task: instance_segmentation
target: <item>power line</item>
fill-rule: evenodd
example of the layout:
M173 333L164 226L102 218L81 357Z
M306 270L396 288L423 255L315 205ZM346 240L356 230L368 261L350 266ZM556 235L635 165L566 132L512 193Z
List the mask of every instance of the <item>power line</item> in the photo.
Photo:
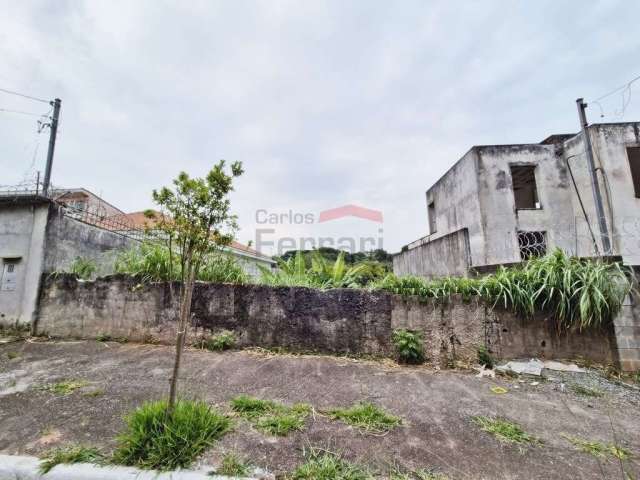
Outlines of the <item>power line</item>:
M603 95L592 101L592 103L593 103L597 102L614 94L620 91L621 90L628 88L636 81L640 79L640 76L637 76L625 84Z
M7 113L21 114L24 115L39 117L47 116L47 114L38 114L30 112L21 111L17 110L12 110L8 109L0 108L0 112Z
M0 88L0 91L5 93L14 95L40 102L46 103L50 103L50 101L36 97L35 97L10 90L2 88Z
M629 104L631 100L632 91L631 87L634 82L640 80L640 76L637 76L625 84L610 91L594 100L590 101L590 103L597 105L600 111L600 118L605 117L605 113L600 101L613 95L621 92L622 98L622 102L621 109L614 112L614 116L622 118L624 115Z

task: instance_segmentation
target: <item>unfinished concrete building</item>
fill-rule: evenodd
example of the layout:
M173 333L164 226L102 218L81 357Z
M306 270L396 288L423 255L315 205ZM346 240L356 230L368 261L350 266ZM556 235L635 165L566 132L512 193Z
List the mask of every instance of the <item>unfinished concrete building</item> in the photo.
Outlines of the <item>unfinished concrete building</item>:
M497 265L513 264L558 247L573 255L591 257L604 253L601 239L582 133L563 135L553 135L537 144L474 146L426 192L428 235L407 245L394 258L394 273L401 275L416 275L429 278L447 275L467 275L472 271L490 270ZM612 245L611 255L620 257L626 265L640 266L640 122L590 125L588 131L592 142L597 174L604 205L605 219Z

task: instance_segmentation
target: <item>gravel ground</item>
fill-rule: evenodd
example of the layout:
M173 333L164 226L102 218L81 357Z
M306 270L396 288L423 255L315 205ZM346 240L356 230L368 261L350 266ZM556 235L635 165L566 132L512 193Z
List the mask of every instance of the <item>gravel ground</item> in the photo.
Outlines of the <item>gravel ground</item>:
M593 370L579 375L545 370L543 379L499 377L482 379L471 373L456 371L436 371L427 367L401 367L388 362L360 361L337 357L276 355L244 351L217 353L190 349L185 353L180 388L184 395L202 398L229 413L229 400L242 393L286 403L309 402L315 409L302 431L281 438L266 435L239 418L233 430L205 454L200 462L215 465L225 452L236 452L279 476L290 471L303 461L303 450L311 445L342 451L347 458L383 473L391 464L409 468L435 468L452 479L623 479L623 470L633 479L640 478L640 416L640 391L608 381ZM19 342L0 344L0 453L37 455L53 447L78 442L94 445L108 453L115 445L115 437L123 428L122 416L146 400L165 397L174 354L170 347L85 341L69 342ZM402 418L404 424L385 435L366 435L321 413L329 408L348 406L359 401L369 401ZM477 427L471 419L475 415L500 416L515 422L542 441L542 445L522 449L502 443ZM597 458L577 450L564 435L625 446L634 456L623 463L609 457ZM39 387L62 380L83 380L87 385L67 395L56 395ZM597 396L589 395L575 385L598 391ZM507 393L494 393L495 387L501 387Z

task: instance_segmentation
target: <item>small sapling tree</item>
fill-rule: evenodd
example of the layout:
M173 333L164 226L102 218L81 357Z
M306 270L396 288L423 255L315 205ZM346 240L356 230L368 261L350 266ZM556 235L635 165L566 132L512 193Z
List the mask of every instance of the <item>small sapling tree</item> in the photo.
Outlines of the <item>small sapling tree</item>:
M195 281L206 257L230 243L237 228L236 217L231 214L229 194L233 191L233 180L243 173L242 162L233 162L228 173L225 161L221 159L204 178L191 178L186 172L181 172L173 182L173 188L165 187L153 192L153 200L160 206L160 214L147 213L155 222L154 228L162 233L162 237L167 243L170 255L177 255L180 267L179 276L181 281L175 361L170 383L168 410L170 414L175 406L178 377L182 353L191 314L191 305Z

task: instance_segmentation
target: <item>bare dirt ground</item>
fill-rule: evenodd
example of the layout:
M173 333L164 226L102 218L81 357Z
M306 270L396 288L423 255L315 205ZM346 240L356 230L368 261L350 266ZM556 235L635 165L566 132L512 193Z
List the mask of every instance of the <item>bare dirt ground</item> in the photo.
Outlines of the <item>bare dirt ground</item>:
M595 398L578 394L570 388L573 375L533 385L506 378L488 379L457 371L435 371L425 367L400 367L389 364L320 356L269 355L246 351L219 353L191 350L185 354L180 387L184 396L203 398L228 412L230 398L242 393L286 403L308 402L319 412L309 417L305 430L282 437L272 437L254 429L250 424L238 418L234 431L228 434L207 453L201 462L215 465L224 453L234 451L276 474L287 472L303 461L303 447L316 446L342 451L347 458L383 472L393 464L408 468L429 467L438 469L452 479L640 479L640 392L604 382L604 396ZM0 453L37 455L50 448L74 442L98 446L107 452L115 445L115 437L124 426L122 416L146 400L165 397L173 354L170 347L96 342L27 342L0 344ZM383 436L368 435L320 414L323 410L360 401L371 401L403 419L404 425ZM502 443L470 421L473 415L500 416L519 423L529 433L544 441L542 445L524 449ZM609 457L597 458L577 450L562 434L603 442L621 444L635 455L624 463ZM84 380L87 385L65 396L37 388L61 380ZM491 386L502 386L509 391L503 394L492 393Z

